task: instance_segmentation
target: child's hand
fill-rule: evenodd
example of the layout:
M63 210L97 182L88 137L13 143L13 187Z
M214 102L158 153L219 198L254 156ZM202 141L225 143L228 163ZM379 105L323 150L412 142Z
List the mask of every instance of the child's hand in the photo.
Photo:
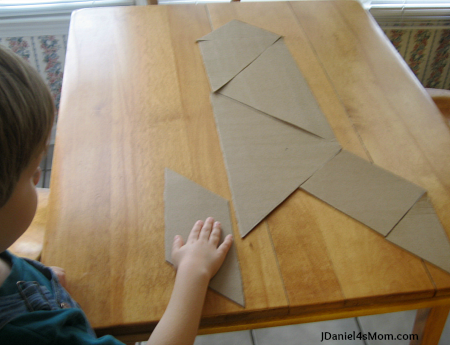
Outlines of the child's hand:
M65 289L66 287L66 279L65 270L62 268L54 266L50 267L50 268L55 274L57 276L60 283Z
M172 258L174 265L177 270L187 270L192 273L205 274L209 280L214 276L219 269L225 259L226 255L232 244L232 236L228 235L220 246L218 246L221 234L221 227L219 222L214 222L214 218L208 217L205 222L198 220L192 229L185 245L181 236L175 236L172 249Z

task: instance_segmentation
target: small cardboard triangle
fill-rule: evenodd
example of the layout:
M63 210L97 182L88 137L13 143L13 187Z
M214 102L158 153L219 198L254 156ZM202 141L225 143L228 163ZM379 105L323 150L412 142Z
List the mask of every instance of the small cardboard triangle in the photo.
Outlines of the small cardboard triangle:
M186 241L193 226L197 220L204 220L208 217L213 217L216 221L220 221L222 228L222 236L221 243L225 236L232 233L232 228L228 201L179 174L171 170L166 168L165 173L165 190L164 194L165 204L165 256L167 261L172 263L171 256L172 245L175 235L181 235L184 241ZM217 273L211 280L208 286L220 294L240 305L245 306L241 274L235 245L233 244L228 253L223 264Z
M222 88L218 92L252 107L260 111L280 119L325 139L335 139L334 134L326 118L322 112L307 83L297 66L284 42L281 38L264 51L260 56Z
M439 220L426 193L411 209L405 216L388 235L386 239L391 242L433 264L441 268L450 273L450 246L447 235Z
M267 48L280 38L280 36L267 31L236 20L234 20L198 40L205 66L212 90L216 91L228 82L252 62Z
M367 161L347 151L343 150L313 175L309 180L302 184L301 188L320 199L385 236L390 232L393 228L425 192L422 188Z
M283 201L318 169L340 151L340 146L335 140L325 140L256 110L241 103L219 94L211 94L211 98L233 197L234 206L237 214L239 228L242 238L246 235L277 206Z

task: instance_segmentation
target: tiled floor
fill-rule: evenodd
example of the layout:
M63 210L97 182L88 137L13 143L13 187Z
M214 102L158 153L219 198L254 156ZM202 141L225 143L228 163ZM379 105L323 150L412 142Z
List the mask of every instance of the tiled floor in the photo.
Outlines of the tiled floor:
M350 340L349 337L354 331L357 336L361 332L362 336L376 333L377 338L385 338L385 335L392 335L396 337L399 335L411 335L416 312L416 310L409 311L352 318L287 326L218 334L197 336L194 345L314 345L408 345L410 340L359 340L361 339ZM438 345L450 345L450 319L448 319L440 341ZM340 335L341 339L347 335L347 340L332 340ZM139 344L144 345L145 342Z

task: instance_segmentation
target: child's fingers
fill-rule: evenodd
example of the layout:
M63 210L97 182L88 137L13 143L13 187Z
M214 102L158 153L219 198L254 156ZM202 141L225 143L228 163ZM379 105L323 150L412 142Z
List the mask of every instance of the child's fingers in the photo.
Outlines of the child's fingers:
M50 267L55 274L57 276L60 283L63 287L66 287L66 274L64 269L59 267L53 266Z
M211 243L217 247L220 241L221 233L221 226L220 222L215 222L209 239L210 243Z
M231 234L229 235L227 235L222 243L218 248L217 251L219 255L225 257L231 247L233 240L233 238Z
M183 240L180 235L176 235L174 238L172 248L172 253L176 252L178 250L184 245Z
M203 222L202 220L198 220L194 225L190 233L187 241L194 241L198 239L199 237L199 235L203 226Z
M214 222L214 220L212 217L208 217L205 222L201 230L199 237L199 239L204 239L202 240L208 241L211 233Z

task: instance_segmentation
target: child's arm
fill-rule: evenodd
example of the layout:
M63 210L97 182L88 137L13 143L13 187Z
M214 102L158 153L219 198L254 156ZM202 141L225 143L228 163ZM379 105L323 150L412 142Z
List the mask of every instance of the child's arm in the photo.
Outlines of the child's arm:
M174 288L167 309L149 339L148 345L171 344L169 345L193 344L196 337L204 301L209 282L221 266L232 243L232 238L229 234L222 244L218 247L221 232L220 223L214 222L214 218L207 218L205 222L197 220L185 245L179 235L175 237L172 250L172 257L177 273Z

